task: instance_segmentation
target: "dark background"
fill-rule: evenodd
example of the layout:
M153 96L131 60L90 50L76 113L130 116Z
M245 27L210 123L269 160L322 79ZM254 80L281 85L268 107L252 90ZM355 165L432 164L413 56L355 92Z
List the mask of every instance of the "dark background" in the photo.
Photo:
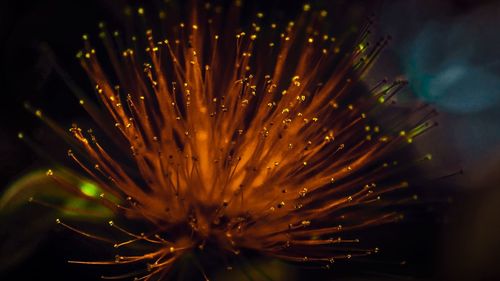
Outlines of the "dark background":
M457 144L456 140L478 132L458 126L456 120L477 120L469 126L500 122L496 115L489 112L457 113L443 106L441 117L444 129L429 136L422 149L431 146L441 154L441 164L451 168L442 172L463 168L466 175L436 184L437 194L454 197L454 203L446 207L441 204L436 209L423 210L403 223L386 227L382 231L387 239L383 247L386 251L380 262L344 263L330 271L303 270L299 280L500 280L500 271L497 265L500 260L500 189L498 172L500 168L498 140L486 133L483 138L492 140L480 144L481 149ZM85 1L46 0L42 1L20 1L8 0L0 3L0 192L25 173L47 165L28 147L17 139L19 131L27 132L36 142L59 144L58 138L30 113L23 108L23 103L27 101L42 108L65 128L82 115L70 90L54 71L41 46L48 46L55 54L62 68L70 74L75 83L88 92L93 91L75 57L76 52L82 47L81 34L97 34L97 23L102 20L119 28L123 21L121 14L122 1L89 0ZM484 7L497 7L496 1L451 0L445 1L403 1L330 1L333 16L339 29L355 23L361 23L371 14L377 15L379 32L401 37L386 52L387 66L380 70L404 75L403 59L397 48L416 38L420 30L416 27L432 22L450 22ZM68 234L54 227L43 237L34 237L33 252L26 258L0 271L0 280L27 280L33 278L56 280L94 280L100 275L97 268L69 265L65 262L68 256L88 255L100 249L96 246ZM274 1L276 5L264 5L263 9L280 9L285 18L300 9L301 1ZM0 227L28 224L34 218L20 216L11 218L0 217ZM49 153L64 158L66 147L62 144L43 148ZM17 251L5 238L0 236L0 253L5 256L8 248ZM467 40L469 35L464 33L463 44L487 44L492 42L471 42ZM394 16L406 11L416 16L411 19ZM466 23L472 25L483 20L480 14ZM498 53L491 53L485 60L498 61ZM500 132L498 125L483 128L486 130ZM310 1L312 5L324 5L323 1ZM490 27L498 30L499 23ZM425 99L416 92L415 96ZM499 95L498 90L491 95ZM441 106L437 100L436 108ZM21 231L30 231L21 227ZM407 264L399 265L404 260Z

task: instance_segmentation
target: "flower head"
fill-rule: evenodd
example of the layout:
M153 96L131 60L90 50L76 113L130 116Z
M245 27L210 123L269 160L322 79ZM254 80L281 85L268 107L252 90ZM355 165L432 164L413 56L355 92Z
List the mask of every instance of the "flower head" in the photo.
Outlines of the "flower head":
M367 255L378 251L375 247L359 248L354 232L401 219L401 214L389 208L406 200L382 197L387 193L408 187L408 182L398 175L404 169L393 156L416 137L434 125L426 118L415 118L422 110L399 110L391 105L405 81L381 81L364 89L361 81L388 39L383 39L373 46L368 43L368 26L361 30L354 49L348 52L339 50L347 45L330 35L319 32L318 23L327 15L326 11L312 12L309 4L299 19L283 25L258 23L263 13L257 13L255 21L245 30L233 25L208 5L205 10L194 6L189 21L178 23L166 37L155 37L153 30L146 31L145 48L131 46L142 40L135 37L129 47L120 47L102 24L102 35L107 51L103 64L85 35L85 48L78 56L94 87L104 112L92 104L92 99L81 97L80 103L113 142L102 142L92 130L85 131L75 124L70 130L80 146L67 153L99 187L102 194L79 194L114 211L115 219L108 224L127 238L119 241L85 232L58 220L60 224L84 235L111 243L118 250L127 249L114 260L79 262L94 264L116 264L145 263L148 267L136 275L145 280L162 276L187 252L213 247L222 255L232 256L248 250L290 261L331 263L335 260ZM53 171L47 174L68 188L73 188ZM137 221L144 225L144 231L134 232ZM145 245L139 251L135 244ZM114 71L105 70L109 65Z

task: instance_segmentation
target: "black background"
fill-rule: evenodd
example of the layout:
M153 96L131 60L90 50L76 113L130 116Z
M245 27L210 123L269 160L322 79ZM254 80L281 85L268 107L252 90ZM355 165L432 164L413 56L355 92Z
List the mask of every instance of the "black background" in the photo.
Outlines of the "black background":
M28 101L39 106L52 115L56 121L66 127L81 115L75 99L65 84L53 71L39 47L46 44L55 52L61 65L82 88L90 92L91 88L75 57L76 52L82 47L81 34L97 34L97 22L102 20L120 26L122 1L89 0L85 1L47 0L39 1L22 1L10 0L0 3L0 63L0 188L5 187L14 180L36 167L44 167L45 163L17 138L18 131L27 132L42 143L58 143L57 136L50 134L44 125L23 108L23 103ZM453 222L465 219L469 209L458 207L450 213L444 210L429 212L422 211L400 224L386 227L382 230L387 241L383 246L387 253L382 263L341 263L332 271L304 270L300 280L442 280L450 278L448 261L443 261L445 256L443 242L454 227L442 223L445 217ZM65 262L68 256L85 255L99 250L97 246L54 227L29 258L0 274L0 280L29 280L33 279L66 280L97 280L99 270L92 267L69 265ZM333 1L340 28L349 22L362 22L369 14L381 12L382 1ZM463 204L474 206L480 204L485 193L455 192L454 196L459 206ZM282 9L285 15L293 15L300 7L300 1L282 1L272 7ZM458 14L486 1L457 1L451 1ZM67 148L56 145L46 148L49 153L64 156ZM498 269L491 268L491 272L473 280L496 280ZM397 263L403 260L408 262L403 267ZM262 9L271 9L264 4Z

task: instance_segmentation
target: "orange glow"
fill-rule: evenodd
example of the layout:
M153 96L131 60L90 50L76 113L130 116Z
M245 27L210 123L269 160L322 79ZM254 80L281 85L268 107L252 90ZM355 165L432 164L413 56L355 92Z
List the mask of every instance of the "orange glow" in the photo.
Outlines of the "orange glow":
M326 10L311 18L310 6L297 21L286 25L281 32L279 25L262 26L257 23L243 33L235 26L224 32L195 9L188 24L182 23L167 38L155 38L152 30L146 32L147 48L121 50L109 44L109 34L103 32L108 51L107 58L114 70L115 82L99 61L97 53L85 39L86 47L79 57L109 118L99 118L89 100L79 102L99 124L113 124L118 134L128 145L119 148L135 161L132 169L125 168L121 160L125 156L112 154L91 132L87 133L76 125L70 130L83 149L86 155L69 154L104 192L99 200L122 220L146 222L154 227L153 233L135 234L111 221L110 226L131 239L112 243L116 249L141 241L156 245L156 251L135 256L122 255L111 261L73 262L94 264L148 263L143 279L166 273L179 257L194 248L202 249L208 241L229 255L237 255L244 249L255 250L263 254L287 260L331 263L335 260L367 255L379 251L375 247L363 249L348 245L360 243L357 238L341 239L353 231L398 220L402 214L384 211L385 206L397 203L383 198L383 194L409 186L406 181L388 180L406 167L393 164L387 157L432 126L426 119L410 124L411 116L391 111L389 102L406 82L380 82L364 94L352 88L363 78L386 42L371 46L367 45L367 28L362 29L353 51L345 54L339 51L343 45L330 35L316 34L312 24L327 15ZM395 121L388 128L377 124L376 117L388 111ZM63 225L86 236L106 241L110 239L83 232L58 220ZM413 128L425 128L406 135L400 131L414 132ZM116 201L107 200L109 193Z

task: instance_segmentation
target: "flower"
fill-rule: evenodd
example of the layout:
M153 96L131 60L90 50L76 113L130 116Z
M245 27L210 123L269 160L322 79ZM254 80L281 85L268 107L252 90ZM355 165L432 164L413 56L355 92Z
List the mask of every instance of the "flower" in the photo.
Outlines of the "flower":
M138 280L162 279L181 257L194 250L204 251L208 247L230 257L248 250L294 262L318 262L328 265L339 259L349 259L378 252L376 247L358 247L360 240L352 233L401 219L401 213L391 208L409 200L383 195L408 187L409 183L400 176L409 165L398 165L395 155L421 134L435 125L423 113L425 106L408 112L393 107L395 96L406 83L381 81L367 90L361 90L361 82L388 39L384 38L372 47L368 42L369 24L361 30L354 49L350 52L340 51L346 44L327 34L320 33L317 24L328 14L324 11L313 12L308 4L300 18L281 27L277 23L261 24L262 13L258 13L250 28L241 29L224 18L219 8L209 6L204 9L194 5L189 23L180 22L166 37L156 40L151 29L146 32L145 51L140 47L120 48L103 24L101 34L108 53L105 63L101 63L96 50L84 35L85 47L77 56L95 88L98 98L106 112L98 111L90 98L81 96L80 103L116 145L101 141L92 130L85 131L76 124L69 130L80 145L67 153L103 192L89 194L67 182L54 171L47 172L58 184L108 208L115 214L109 225L127 238L122 241L86 232L57 219L58 223L85 236L104 241L123 251L110 261L72 261L87 264L147 264L142 270L122 276L138 276ZM106 131L110 123L115 125L114 131ZM140 39L133 37L133 42L140 46Z

